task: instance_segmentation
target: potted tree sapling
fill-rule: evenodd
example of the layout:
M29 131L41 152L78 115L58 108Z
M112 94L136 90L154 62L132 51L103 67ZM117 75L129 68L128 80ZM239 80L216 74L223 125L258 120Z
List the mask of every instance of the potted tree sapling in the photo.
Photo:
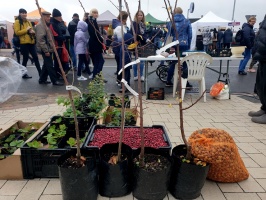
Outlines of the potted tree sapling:
M73 115L75 123L75 129L76 135L77 147L75 151L70 151L63 155L58 159L59 174L61 187L62 191L62 195L64 200L74 200L78 199L80 200L87 199L96 200L98 195L97 173L96 172L95 158L88 152L81 152L80 145L80 141L78 121L72 94L71 90L68 90L68 93L71 105L73 111ZM38 0L36 0L36 5L37 5L42 22L48 36L52 42L51 46L52 46L62 74L65 84L67 88L74 88L68 82L58 55L57 50L52 37L51 33L46 24L41 12L41 9L39 5Z
M125 123L125 87L123 83L122 85L121 111L121 121L117 121L121 127L120 132L119 142L114 144L106 144L101 147L100 152L100 157L99 184L99 191L100 195L108 197L119 197L127 195L131 192L131 179L132 171L131 164L132 148L122 143ZM124 67L125 56L124 45L125 46L123 25L121 24L121 30L122 40L121 44L122 56L122 80L125 76ZM121 10L122 4L121 0L119 0L119 12L120 20L122 23L122 14Z
M187 140L185 136L183 120L183 111L188 108L192 106L200 100L198 99L197 101L187 108L183 108L183 104L181 94L182 89L181 72L181 63L179 49L179 43L176 47L176 55L178 58L178 97L179 101L180 121L180 128L183 141L185 145L180 145L173 148L172 152L173 164L171 178L170 186L169 190L174 197L180 199L192 199L196 198L200 196L201 190L205 182L209 168L209 166L207 163L196 158L191 154L191 147ZM172 29L174 30L175 38L178 38L178 34L176 26L174 20L174 14L171 9L171 17L168 8L172 8L169 1L167 6L166 0L164 0L165 5L170 21L171 19ZM176 0L175 7L176 9L177 2Z
M142 95L139 95L140 115L140 127L141 143L141 147L138 151L137 155L133 160L133 196L138 199L157 200L163 199L167 195L167 191L169 182L170 174L171 164L168 156L161 151L157 149L149 148L144 148L143 118ZM134 37L134 43L137 44L137 40L138 26L134 26L131 19L130 14L129 8L126 0L124 0L129 16ZM138 93L141 94L140 67L138 63ZM138 59L138 51L135 47L135 55ZM140 11L140 0L139 3L139 7L138 11ZM141 48L145 48L145 46Z

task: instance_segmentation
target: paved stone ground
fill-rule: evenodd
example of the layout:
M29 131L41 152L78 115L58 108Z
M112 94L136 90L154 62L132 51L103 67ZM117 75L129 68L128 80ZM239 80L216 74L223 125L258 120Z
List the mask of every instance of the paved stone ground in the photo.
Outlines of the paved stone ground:
M250 174L249 179L238 183L218 183L211 181L206 181L201 195L197 200L234 200L238 199L245 200L266 200L266 125L252 123L246 112L259 109L261 104L248 101L233 94L231 100L215 100L208 97L206 103L200 102L191 108L185 111L184 120L185 130L187 137L197 129L205 127L213 127L223 129L229 133L234 139L239 148L240 154ZM21 120L31 122L37 121L44 122L52 116L63 112L64 108L55 104L55 96L49 95L39 95L31 97L17 96L5 103L0 105L0 128L5 128L11 125L17 120ZM58 179L35 179L33 180L0 180L0 200L62 200L60 185ZM157 124L165 126L173 146L180 144L181 140L179 126L179 111L175 99L168 95L164 101L144 101L144 126ZM184 106L190 105L190 102L198 97L194 94L190 95L186 94L186 98L184 102ZM120 198L111 198L114 199L134 199L132 195ZM174 199L170 194L165 199ZM98 199L109 199L100 196ZM25 105L20 103L26 101Z

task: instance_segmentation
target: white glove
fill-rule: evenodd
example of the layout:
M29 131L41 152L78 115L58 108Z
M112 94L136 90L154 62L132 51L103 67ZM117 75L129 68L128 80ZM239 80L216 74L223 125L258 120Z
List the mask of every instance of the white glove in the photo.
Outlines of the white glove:
M151 42L151 40L149 39L147 39L146 42L147 43Z

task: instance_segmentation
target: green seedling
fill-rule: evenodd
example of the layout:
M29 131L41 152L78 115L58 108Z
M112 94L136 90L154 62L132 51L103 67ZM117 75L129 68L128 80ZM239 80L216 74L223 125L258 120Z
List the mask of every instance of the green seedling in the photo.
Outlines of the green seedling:
M43 144L39 141L35 140L31 142L28 142L27 144L28 146L34 148L38 149L36 148L42 148L43 146Z
M13 140L15 137L15 135L11 134L13 135L9 135L9 136L5 141L5 142L10 143L12 140L13 142Z
M18 147L19 148L23 146L24 142L23 140L15 140L10 143L10 147Z
M68 145L69 143L70 147L72 147L76 145L76 139L72 137L70 137L67 142Z

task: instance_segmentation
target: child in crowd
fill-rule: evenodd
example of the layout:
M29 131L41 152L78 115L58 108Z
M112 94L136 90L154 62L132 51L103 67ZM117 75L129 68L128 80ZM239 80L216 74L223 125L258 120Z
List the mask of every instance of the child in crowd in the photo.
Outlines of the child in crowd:
M79 21L77 27L77 32L75 33L74 42L74 47L76 55L78 55L79 61L78 66L78 70L77 74L78 78L76 78L80 81L84 81L88 79L87 78L81 75L81 73L83 65L85 65L85 71L90 75L89 78L92 78L92 74L89 68L89 62L87 58L86 54L88 54L87 48L88 38L86 32L88 28L87 22Z

